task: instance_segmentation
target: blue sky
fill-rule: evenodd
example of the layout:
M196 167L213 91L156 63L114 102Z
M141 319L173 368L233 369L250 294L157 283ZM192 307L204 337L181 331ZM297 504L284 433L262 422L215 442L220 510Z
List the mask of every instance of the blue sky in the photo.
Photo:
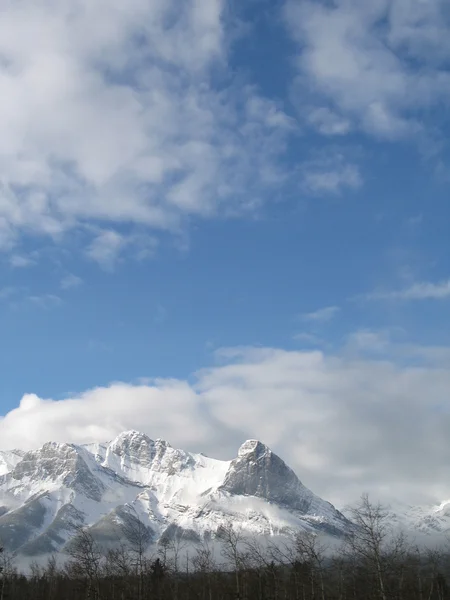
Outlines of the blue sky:
M83 441L130 426L188 445L203 444L217 454L230 452L242 436L264 436L328 495L334 490L324 483L329 463L299 458L298 438L286 436L285 424L295 414L302 431L296 398L310 390L309 376L295 384L296 393L278 426L265 424L254 396L248 400L248 419L234 429L226 409L229 401L215 402L225 374L236 365L267 369L268 351L275 369L280 351L286 360L323 361L315 380L320 398L330 369L351 375L355 398L373 386L364 378L384 367L393 377L378 408L386 423L394 385L408 407L410 388L393 382L420 374L429 404L417 403L416 424L448 402L443 391L448 375L450 339L449 200L450 13L445 1L377 0L368 4L354 0L190 1L131 0L125 9L120 1L60 2L55 9L48 0L9 6L0 25L0 104L4 117L0 129L0 392L3 431L14 431L5 444L32 445L50 436ZM174 380L194 393L200 414L212 417L189 439L182 436L178 422L153 424L154 404L140 406L144 419L118 408L141 382L153 394ZM264 392L275 407L286 375L283 369ZM72 402L93 418L71 430ZM96 413L89 395L96 387L104 392L103 408ZM26 427L30 413L43 416L39 436ZM380 462L377 474L360 471L361 481L382 482ZM174 411L197 414L176 398ZM217 386L199 399L213 372ZM110 424L98 424L98 416L110 407ZM124 396L114 394L114 381L128 386ZM329 387L330 403L338 402L340 391ZM377 448L387 443L380 433ZM343 449L341 461L352 461ZM302 445L304 457L313 449Z
M5 296L2 301L3 363L2 393L5 409L14 406L23 393L31 391L50 398L112 381L161 376L188 377L192 372L212 362L212 351L221 346L258 345L291 348L311 347L315 340L295 339L298 334L314 333L334 345L341 345L345 336L358 329L405 328L404 334L416 341L448 343L449 332L442 325L449 313L447 301L432 298L414 302L374 301L358 298L379 289L387 292L411 287L413 281L444 281L447 273L446 205L445 186L433 180L416 157L407 170L400 198L393 192L405 159L395 149L385 148L393 154L389 168L364 164L373 181L357 191L325 199L304 195L264 208L257 217L200 222L190 226L184 248L168 235L150 258L136 260L124 254L110 271L86 259L78 246L45 243L37 262L21 268L11 266L6 254L2 268ZM300 318L304 314L331 306L341 309L322 322ZM30 249L19 256L27 257L35 251L36 239L22 241Z

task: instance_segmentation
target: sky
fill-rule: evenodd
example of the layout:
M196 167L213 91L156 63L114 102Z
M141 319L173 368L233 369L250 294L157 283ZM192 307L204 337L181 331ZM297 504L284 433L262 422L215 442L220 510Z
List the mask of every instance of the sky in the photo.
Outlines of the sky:
M278 452L315 493L341 506L367 492L374 498L394 497L410 503L439 502L450 498L450 203L450 5L444 0L127 0L24 0L1 6L0 45L0 448L34 448L49 440L83 443L110 439L125 429L137 429L184 449L231 460L244 440L257 437Z

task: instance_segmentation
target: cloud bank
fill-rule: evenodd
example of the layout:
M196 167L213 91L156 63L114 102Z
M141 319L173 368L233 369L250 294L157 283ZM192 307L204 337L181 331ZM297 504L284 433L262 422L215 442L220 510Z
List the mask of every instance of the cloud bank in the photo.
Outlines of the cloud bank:
M132 428L142 430L154 438L163 437L175 446L221 458L231 459L244 439L257 437L268 444L294 468L302 481L316 492L340 506L356 499L364 490L380 498L394 496L406 502L441 501L450 497L450 486L447 475L450 452L448 442L450 419L448 350L400 348L376 357L344 348L339 353L329 354L319 351L297 352L271 348L237 348L221 353L221 364L198 372L194 384L178 380L158 380L136 384L116 383L58 401L26 394L18 406L0 420L0 435L3 448L13 447L32 448L49 440L83 442L112 439L120 431ZM411 365L404 356L414 357Z

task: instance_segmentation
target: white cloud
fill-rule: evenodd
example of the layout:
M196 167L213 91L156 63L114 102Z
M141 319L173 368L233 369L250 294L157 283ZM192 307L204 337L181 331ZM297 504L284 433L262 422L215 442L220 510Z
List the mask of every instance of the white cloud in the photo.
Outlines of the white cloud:
M401 300L405 301L412 300L425 300L429 299L440 300L450 298L450 280L438 282L439 283L427 282L418 282L413 284L409 287L401 290L383 291L375 291L365 296L366 299L373 300Z
M421 132L426 110L445 101L450 91L450 76L447 66L450 55L450 18L445 0L418 2L414 0L374 0L368 3L357 0L337 0L333 2L302 0L287 0L285 7L286 24L294 40L298 43L296 96L301 109L306 102L320 102L333 116L332 121L326 113L312 121L322 133L331 134L334 130L325 123L342 122L357 127L377 136L393 139Z
M156 380L135 385L120 383L91 390L58 402L26 394L18 408L11 411L0 421L2 447L34 447L48 440L85 442L110 439L122 430L133 428L143 430L153 437L163 437L176 446L224 458L235 457L238 445L246 438L260 438L268 444L294 468L304 482L318 493L339 505L355 500L364 489L376 497L388 488L393 495L410 502L422 501L424 497L441 500L450 496L447 473L450 456L448 429L450 425L449 369L433 359L436 348L421 366L408 366L403 354L398 362L388 353L377 360L353 353L293 352L270 348L237 348L222 352L223 364L198 373L195 386L178 380Z
M439 346L426 346L414 344L405 340L405 331L401 328L396 328L376 330L366 329L361 329L354 332L346 337L343 349L347 356L366 356L388 359L395 361L411 361L418 362L423 365L439 366L447 369L450 362L450 348Z
M386 354L386 353L391 345L391 336L388 330L375 331L368 329L362 329L351 334L347 339L347 345L350 349L354 349L358 352L365 352L381 354Z
M78 287L83 283L83 280L79 277L73 274L68 274L67 276L63 277L60 283L60 287L65 290L73 288Z
M90 259L98 263L101 267L107 271L113 271L116 265L125 249L128 249L132 255L137 260L143 260L148 258L154 256L158 243L157 239L151 235L139 233L124 234L114 229L104 229L100 230L90 227L90 231L95 235L86 250L86 256Z
M28 257L16 254L14 254L10 256L9 261L10 265L14 268L26 268L35 264L34 260Z
M132 0L128 2L96 0L62 0L56 4L48 0L28 0L3 6L0 27L0 179L0 243L8 249L23 231L60 238L66 231L93 223L112 232L119 223L133 228L133 224L176 231L188 217L208 217L219 214L237 214L257 206L274 184L279 185L285 176L278 162L292 124L277 103L260 97L253 87L225 87L227 63L226 17L223 0Z
M415 232L416 231L420 228L423 223L423 215L421 214L417 214L419 215L412 216L406 219L405 224L405 225L411 232Z
M318 322L325 322L330 320L334 318L340 311L340 307L336 306L329 306L317 310L313 312L305 313L300 317L305 321Z
M127 240L124 236L113 230L103 230L95 237L87 250L88 257L101 265L106 270L113 270L121 251L127 245Z
M88 349L93 352L100 352L104 353L105 352L109 353L113 352L113 346L107 343L98 340L92 339L88 341Z
M38 398L35 394L25 394L19 407L9 413L0 423L0 427L5 433L9 423L11 427L9 436L2 439L2 447L21 446L29 448L35 447L42 443L44 439L65 440L82 442L96 439L105 440L111 439L120 431L133 428L150 431L156 437L163 435L181 445L190 446L196 445L196 436L204 440L208 434L205 422L199 414L200 409L198 397L188 384L181 381L159 380L150 385L130 385L122 383L116 383L106 388L96 388L83 393L78 396L58 401ZM23 425L26 430L19 431Z
M34 305L44 309L48 309L61 305L62 301L60 297L53 294L43 294L41 295L34 295L28 296L27 300Z
M301 168L303 185L306 190L313 193L322 193L339 194L344 188L356 190L363 185L363 180L357 165L348 162L342 154L338 153L330 153L305 162Z
M320 347L326 344L325 340L318 335L306 332L301 332L294 334L293 339L296 341L307 344L307 345L316 347Z
M320 107L316 108L312 108L307 117L308 122L313 126L321 133L325 135L343 135L349 133L351 125L348 119L343 118L331 110L327 107Z

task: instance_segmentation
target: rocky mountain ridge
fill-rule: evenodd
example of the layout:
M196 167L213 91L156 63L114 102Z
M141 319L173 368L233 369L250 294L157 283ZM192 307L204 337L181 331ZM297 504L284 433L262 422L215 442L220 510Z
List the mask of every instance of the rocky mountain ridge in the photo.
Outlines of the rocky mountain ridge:
M156 542L165 536L178 534L196 542L204 536L214 536L221 526L231 520L241 526L244 532L255 535L289 535L300 529L323 531L336 536L344 535L350 528L350 522L329 503L321 499L303 485L295 474L282 460L260 441L250 439L240 447L237 457L231 461L221 461L174 448L164 440L153 440L138 431L127 431L108 443L80 445L49 442L37 450L26 452L17 450L0 452L0 539L6 547L23 555L34 556L63 550L73 536L74 526L81 525L89 527L93 535L104 544L118 544L123 536L123 525L131 519L139 519L147 529L152 540Z

